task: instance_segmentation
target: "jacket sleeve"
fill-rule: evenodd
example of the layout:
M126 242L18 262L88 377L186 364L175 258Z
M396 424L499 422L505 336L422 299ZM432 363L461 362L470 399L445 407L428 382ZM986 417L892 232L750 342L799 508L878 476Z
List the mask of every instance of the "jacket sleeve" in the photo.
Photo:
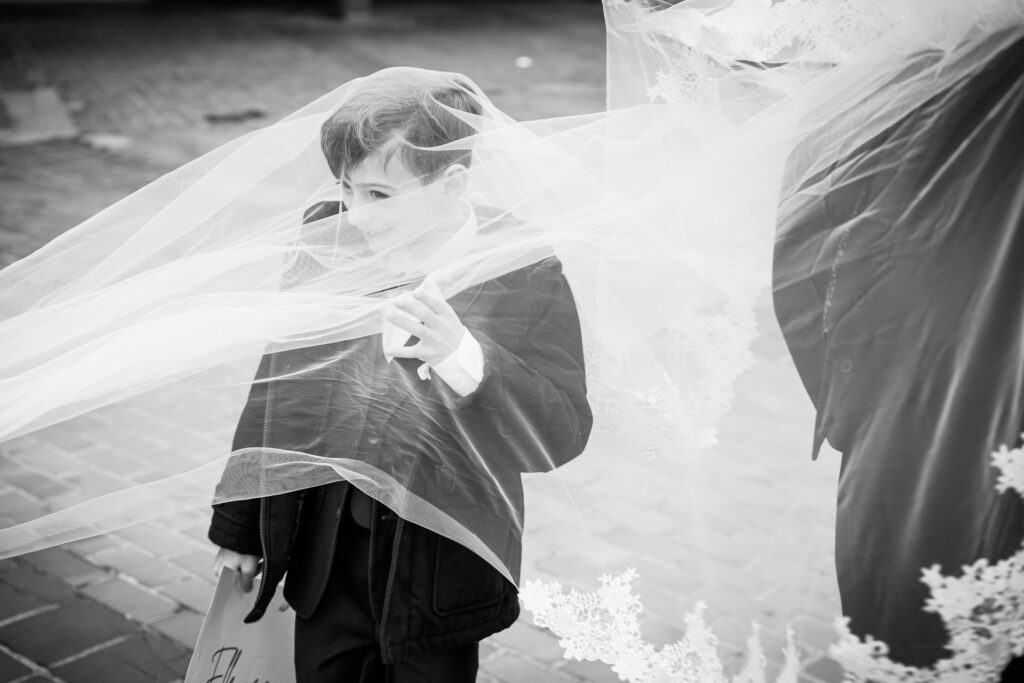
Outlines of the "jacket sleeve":
M250 555L262 555L260 532L260 498L255 498L214 504L208 538L219 547ZM270 355L265 355L262 359L233 438L232 447L233 452L245 447L262 446L263 425L266 418L268 390L269 383L261 380L269 376ZM225 481L223 477L219 490Z
M260 498L249 499L215 504L208 536L211 541L220 547L246 554L257 555L263 554L260 533ZM267 414L269 382L261 381L270 376L270 355L265 355L262 359L237 427L232 445L233 452L242 448L263 446L263 427ZM339 202L320 202L306 209L303 215L303 225L337 214L341 207Z
M558 468L582 452L588 440L592 424L592 414L586 395L586 384L580 324L574 298L557 258L551 257L526 270L522 276L511 281L510 290L505 296L513 299L508 306L495 307L512 313L491 315L483 329L469 328L481 346L484 356L484 375L476 391L466 397L450 398L460 431L479 451L484 443L491 457L499 457L502 468L513 468L521 472L540 472Z

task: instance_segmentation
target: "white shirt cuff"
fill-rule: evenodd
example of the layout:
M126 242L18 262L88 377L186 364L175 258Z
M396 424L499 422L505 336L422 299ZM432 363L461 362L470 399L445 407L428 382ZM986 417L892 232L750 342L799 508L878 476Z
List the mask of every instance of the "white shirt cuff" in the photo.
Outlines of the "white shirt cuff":
M468 330L465 328L458 348L441 361L432 367L439 377L454 391L462 397L468 396L477 389L483 377L483 352L479 343Z

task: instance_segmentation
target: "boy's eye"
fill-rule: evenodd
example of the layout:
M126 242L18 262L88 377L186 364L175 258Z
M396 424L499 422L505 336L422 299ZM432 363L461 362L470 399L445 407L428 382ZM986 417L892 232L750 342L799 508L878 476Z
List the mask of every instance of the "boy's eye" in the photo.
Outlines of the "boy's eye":
M377 200L386 199L390 196L380 191L374 190L369 190L369 194L371 198Z

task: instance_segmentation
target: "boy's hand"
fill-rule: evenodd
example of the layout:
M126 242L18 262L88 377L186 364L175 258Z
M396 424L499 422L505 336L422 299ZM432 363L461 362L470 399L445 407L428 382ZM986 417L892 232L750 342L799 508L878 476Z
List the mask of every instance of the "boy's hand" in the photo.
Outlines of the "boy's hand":
M214 574L219 576L223 567L228 567L236 570L239 574L242 590L247 593L252 590L254 576L256 572L259 560L258 556L242 554L220 547L214 561Z
M421 285L411 292L402 294L392 300L392 308L385 313L386 320L420 339L415 345L384 349L388 355L400 358L418 358L432 365L438 364L458 349L465 329L452 307L448 304L436 283L429 276Z

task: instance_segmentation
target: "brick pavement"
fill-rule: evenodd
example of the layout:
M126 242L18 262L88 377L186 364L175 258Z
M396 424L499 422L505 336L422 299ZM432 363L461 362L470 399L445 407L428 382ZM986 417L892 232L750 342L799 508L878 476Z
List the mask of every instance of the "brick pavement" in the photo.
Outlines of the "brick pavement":
M28 15L0 21L0 93L50 88L76 129L49 140L0 148L0 265L12 263L85 218L191 158L289 112L355 75L389 65L406 64L465 71L512 116L529 118L594 111L603 105L604 32L598 4L562 2L451 8L428 3L382 9L369 23L352 26L310 16L267 11L114 11ZM805 681L839 680L824 652L832 636L827 620L837 605L830 567L807 561L809 539L787 534L787 521L818 513L834 484L835 468L827 463L811 464L790 446L810 441L801 395L765 394L765 387L792 386L779 339L760 340L755 350L763 358L780 359L743 378L734 414L747 438L718 448L727 465L695 477L713 490L698 491L686 485L694 472L681 465L653 467L632 487L610 465L606 476L579 481L575 509L539 482L527 532L537 539L525 561L530 575L561 575L571 568L594 576L637 564L642 572L635 587L648 606L643 635L661 645L682 635L681 616L703 598L726 651L738 651L750 627L727 616L730 608L760 614L763 639L776 663L785 623L792 618L802 642ZM205 540L206 511L199 509L0 563L0 681L175 681L182 677L212 590L212 550ZM142 482L161 474L159 467L103 442L121 419L146 420L156 446L167 429L182 430L181 402L165 397L128 416L112 408L0 446L0 518L7 524L74 502L124 481ZM555 638L524 620L483 643L481 681L618 681L604 664L563 660ZM565 540L577 532L591 540L585 559L564 551ZM780 609L794 604L786 586L809 585L799 615ZM199 423L188 427L198 449L210 445L210 434ZM757 560L763 548L775 559L781 546L789 551L788 560ZM831 519L820 519L819 540L827 546ZM533 68L515 68L519 55L532 56ZM57 480L35 468L45 459L48 471L64 472ZM707 557L724 560L710 572ZM586 529L566 521L586 517Z

